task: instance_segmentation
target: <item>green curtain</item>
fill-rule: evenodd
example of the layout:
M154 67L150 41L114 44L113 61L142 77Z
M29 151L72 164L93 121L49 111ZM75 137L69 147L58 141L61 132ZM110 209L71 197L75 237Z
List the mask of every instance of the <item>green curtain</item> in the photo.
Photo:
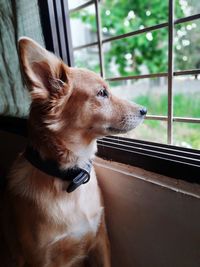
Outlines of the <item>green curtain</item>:
M19 117L27 117L30 101L28 92L22 80L19 63L17 48L18 39L22 36L28 36L44 46L44 42L41 25L37 0L0 0L0 115Z

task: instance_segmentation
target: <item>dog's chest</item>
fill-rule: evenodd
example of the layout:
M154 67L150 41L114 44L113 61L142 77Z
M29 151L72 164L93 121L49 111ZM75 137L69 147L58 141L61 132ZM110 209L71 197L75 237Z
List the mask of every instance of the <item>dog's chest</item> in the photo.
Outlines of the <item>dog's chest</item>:
M83 238L86 234L93 234L95 235L98 229L100 222L102 218L103 208L101 205L100 198L98 190L94 190L94 186L93 188L94 191L87 192L87 190L79 190L76 196L69 196L60 200L55 203L54 207L51 207L51 214L54 218L57 223L64 226L64 231L59 232L53 239L53 242L57 241L64 238L74 238L79 239Z

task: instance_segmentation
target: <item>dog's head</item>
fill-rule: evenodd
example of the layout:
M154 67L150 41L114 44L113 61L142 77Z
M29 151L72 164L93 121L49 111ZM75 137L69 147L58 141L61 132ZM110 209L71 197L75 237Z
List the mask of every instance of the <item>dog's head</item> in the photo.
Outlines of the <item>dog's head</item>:
M92 140L105 135L120 133L124 133L134 128L143 120L146 110L138 105L118 98L111 93L107 84L99 75L87 70L76 68L71 68L67 66L59 59L54 55L46 50L29 38L21 38L19 42L19 49L22 68L32 99L31 116L35 118L34 123L36 127L45 127L50 131L64 138L76 139L76 142L84 142L89 144Z

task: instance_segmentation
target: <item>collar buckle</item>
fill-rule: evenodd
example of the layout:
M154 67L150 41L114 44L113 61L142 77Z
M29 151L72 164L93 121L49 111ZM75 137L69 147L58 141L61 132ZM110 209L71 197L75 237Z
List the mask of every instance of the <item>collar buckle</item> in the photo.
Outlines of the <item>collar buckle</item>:
M73 191L78 187L81 185L86 183L89 182L90 178L90 174L92 165L92 161L89 161L85 166L84 168L81 168L81 172L75 177L69 185L67 189L68 194L69 193Z
M90 177L89 173L88 173L84 171L82 171L79 175L75 177L69 185L67 189L68 194L69 193L73 192L76 188L83 184L87 183L90 179Z

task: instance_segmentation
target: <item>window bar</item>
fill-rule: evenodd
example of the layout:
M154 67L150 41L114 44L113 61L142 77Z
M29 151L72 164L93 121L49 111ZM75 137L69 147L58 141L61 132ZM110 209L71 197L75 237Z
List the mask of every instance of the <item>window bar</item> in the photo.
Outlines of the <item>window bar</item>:
M54 9L57 15L57 20L58 28L58 32L60 43L63 45L60 45L60 51L61 57L63 60L63 61L67 63L67 54L65 49L63 48L66 47L64 31L64 27L62 17L62 10L60 1L58 1L60 0L56 1L56 4Z
M97 32L98 47L99 55L100 69L100 73L103 78L104 78L104 65L103 61L102 44L101 27L101 22L99 9L99 5L98 0L95 0L95 6L96 16Z
M145 119L149 120L153 120L166 121L168 120L168 117L167 116L155 115L146 115Z
M163 72L161 73L154 73L150 74L136 75L128 76L110 77L106 78L107 81L121 81L137 79L153 78L160 77L168 77L168 73L167 72ZM194 69L190 70L176 71L173 72L173 76L194 75L199 75L200 73L200 69Z
M65 2L65 0L61 0L61 4L62 8L64 29L66 46L65 47L67 55L67 62L69 66L74 66L74 60L72 44L72 37L71 32L70 21L69 10L68 1Z
M174 116L173 121L178 122L193 123L200 123L200 118L195 118L181 117L175 117Z
M173 80L173 44L174 24L174 0L169 0L169 8L168 27L168 121L167 130L168 144L172 144L173 136L173 94L172 90Z
M123 80L121 81L126 80L139 79L150 78L163 77L167 77L168 75L168 73L166 72L162 72L164 73L157 73L138 75L126 76L122 77L124 76L114 77L106 78L107 81L118 81Z
M174 76L189 75L196 75L200 74L200 69L190 69L192 70L188 70L176 71L174 72Z
M168 25L167 21L166 23L163 23L148 27L146 27L143 29L141 29L134 31L119 35L115 36L102 40L103 43L110 42L112 41L121 39L129 37L136 35L137 35L147 32L156 30L167 27Z
M186 22L194 21L195 20L200 19L200 14L195 14L197 15L193 15L178 19L174 21L174 24L178 24Z
M91 42L93 43L89 43L84 45L77 46L73 48L74 52L76 50L78 50L90 47L97 45L98 45L98 42Z
M58 56L60 56L59 44L58 39L57 29L56 26L55 11L53 3L53 0L47 0L48 6L49 15L50 19L50 23L52 31L52 35L53 45L54 53Z
M173 117L173 122L178 122L193 123L200 123L200 118L196 118L184 117ZM168 117L167 116L153 115L147 115L145 118L145 119L150 120L168 121Z

